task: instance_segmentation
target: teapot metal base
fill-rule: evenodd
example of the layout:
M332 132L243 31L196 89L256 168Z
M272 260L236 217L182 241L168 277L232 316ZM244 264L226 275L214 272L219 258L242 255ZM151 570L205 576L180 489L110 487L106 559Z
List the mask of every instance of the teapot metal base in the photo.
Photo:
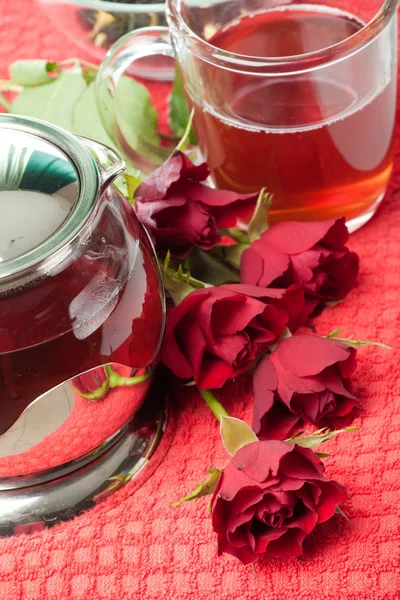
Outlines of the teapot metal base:
M86 465L64 476L36 485L0 491L0 536L7 536L30 533L54 526L61 522L70 520L102 502L119 489L133 480L132 493L147 480L164 457L171 443L174 431L173 421L167 413L166 400L160 385L157 381L150 390L143 405L130 422L113 438L113 442L105 448L104 452Z

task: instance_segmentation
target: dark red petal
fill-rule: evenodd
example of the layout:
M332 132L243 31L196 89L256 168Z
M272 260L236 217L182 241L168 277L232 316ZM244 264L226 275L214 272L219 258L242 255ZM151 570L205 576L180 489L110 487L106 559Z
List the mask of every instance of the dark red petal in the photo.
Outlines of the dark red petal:
M272 246L277 250L283 253L292 254L297 254L309 250L316 244L325 238L330 230L338 222L332 221L310 222L296 222L284 221L270 227L262 236L262 240ZM335 226L334 233L340 234L339 246L343 245L342 243L342 225ZM328 239L330 242L335 235L330 235Z
M265 482L271 477L275 476L278 472L281 460L293 450L293 444L289 444L284 442L272 440L270 441L260 441L249 444L241 448L232 458L231 463L236 467L238 471L242 471L250 480L260 483Z
M214 493L212 502L214 503L217 499L222 499L228 502L232 502L233 500L240 491L247 490L252 494L259 494L263 488L255 481L248 477L248 476L242 469L238 469L232 459L231 460L222 472L220 477L218 487ZM251 503L245 505L246 509Z
M257 535L256 540L255 552L258 554L264 554L267 548L273 541L278 539L282 537L288 530L284 527L282 528L276 528L278 529L270 528L265 534Z
M306 535L301 529L288 529L285 534L280 537L276 540L269 543L266 552L267 557L278 558L287 560L301 555L303 551L302 544Z
M349 237L349 233L345 222L345 218L341 217L336 220L332 226L328 231L322 241L327 246L333 248L340 248L344 246L347 242Z
M328 339L310 335L300 335L296 334L295 336L282 340L276 350L280 364L283 369L300 377L305 376L312 376L317 374L327 367L337 362L346 360L349 355L349 348L335 341Z
M172 184L180 179L183 165L183 154L179 153L172 156L151 174L147 178L137 189L135 193L135 201L141 203L153 202L164 198Z
M335 481L326 481L319 484L321 491L322 492L318 503L315 508L318 516L318 522L321 523L326 521L334 515L337 505L347 500L348 496L346 489L340 484Z
M258 285L263 275L264 261L260 253L259 254L253 246L256 244L252 244L249 248L245 250L241 257L240 270L240 277L241 283L249 285Z
M258 420L254 413L252 428L261 440L273 439L284 440L288 438L296 426L300 424L302 418L298 415L291 412L281 403L276 398L270 410L265 412Z
M182 163L181 174L182 178L188 179L195 182L205 181L209 175L209 170L206 162L204 162L199 165L194 165L190 160L187 155L179 151L175 151L171 158L175 157L178 153L181 158Z
M244 330L254 317L263 313L265 308L264 303L247 296L236 294L229 297L216 300L212 307L211 324L213 331L222 335L231 335Z
M209 389L220 389L229 380L237 376L237 373L233 366L221 359L207 355L203 360L201 367L198 372L194 377L196 383L199 388L204 390ZM247 365L246 371L249 367Z
M339 371L342 378L346 379L350 377L355 371L357 367L357 362L356 358L357 354L357 350L354 348L350 348L350 354L347 360L340 363L338 363L337 367Z
M318 516L315 510L303 508L302 513L292 520L285 525L289 528L298 528L302 530L307 534L311 533L318 521Z
M237 548L231 545L225 537L218 538L218 554L227 553L235 557L241 561L245 565L255 562L258 558L258 555L249 547L244 546L244 547Z
M325 480L323 475L324 469L324 465L314 452L310 449L295 445L292 451L283 458L280 465L280 472L291 478L299 479L304 481L311 480Z
M243 254L241 259L240 274L241 281L246 284L255 285L266 287L272 283L276 279L282 276L288 268L289 264L289 259L288 255L280 252L275 249L261 240L254 242Z
M215 218L219 228L225 228L234 227L238 219L247 217L253 212L257 199L257 194L241 194L226 190L218 190L202 184L192 185L186 196L191 200L200 201Z

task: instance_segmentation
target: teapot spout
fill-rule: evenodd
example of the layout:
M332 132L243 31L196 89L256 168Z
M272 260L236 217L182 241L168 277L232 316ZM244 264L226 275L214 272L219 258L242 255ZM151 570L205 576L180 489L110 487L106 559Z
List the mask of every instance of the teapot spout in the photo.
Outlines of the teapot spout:
M124 161L118 153L113 149L86 136L79 135L77 136L90 152L96 162L99 173L100 183L100 192L103 193L106 189L118 175L125 171L126 165Z

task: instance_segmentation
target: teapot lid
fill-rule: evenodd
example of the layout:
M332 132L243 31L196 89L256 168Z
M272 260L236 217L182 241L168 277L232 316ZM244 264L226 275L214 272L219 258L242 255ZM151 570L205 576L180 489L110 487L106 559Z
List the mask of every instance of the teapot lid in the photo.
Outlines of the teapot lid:
M100 183L98 170L94 159L88 149L76 137L57 127L39 120L7 114L0 114L0 292L42 277L52 270L72 252L72 243L90 216L97 199Z

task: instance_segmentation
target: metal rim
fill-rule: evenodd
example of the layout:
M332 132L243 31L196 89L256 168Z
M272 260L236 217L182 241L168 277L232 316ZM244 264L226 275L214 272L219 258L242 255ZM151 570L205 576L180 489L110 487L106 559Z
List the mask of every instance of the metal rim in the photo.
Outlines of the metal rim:
M0 130L9 129L37 136L54 145L63 152L76 169L79 179L79 198L70 215L57 231L41 244L28 252L8 261L0 262L0 279L2 283L11 280L16 276L35 270L41 267L46 268L46 262L57 252L63 254L63 250L67 250L90 216L97 199L100 185L98 169L94 160L87 148L72 135L60 128L41 120L9 114L0 115Z

